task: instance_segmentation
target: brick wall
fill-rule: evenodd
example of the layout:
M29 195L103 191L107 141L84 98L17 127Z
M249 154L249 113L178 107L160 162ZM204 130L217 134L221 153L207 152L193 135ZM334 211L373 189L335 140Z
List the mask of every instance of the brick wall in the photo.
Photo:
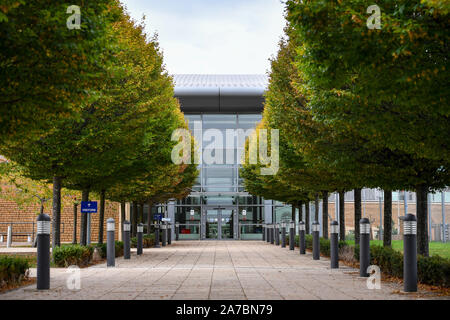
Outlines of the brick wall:
M0 199L0 230L0 234L5 234L4 238L4 242L6 242L7 225L1 223L8 222L31 222L36 221L37 216L39 213L40 207L39 205L19 207L15 202ZM66 207L68 206L62 208L61 215L61 242L72 242L74 225L73 220L73 207ZM115 219L116 225L116 230L119 230L119 204L112 202L106 202L104 222L104 241L106 241L106 220L111 217ZM91 214L91 242L98 242L99 214ZM33 225L31 224L13 224L13 233L20 232L31 233ZM77 241L79 244L80 236L80 231L81 217L80 206L78 206L77 219ZM27 235L22 236L13 236L13 242L27 242ZM51 208L47 205L45 209L45 213L51 215ZM116 240L118 237L118 232L116 232Z

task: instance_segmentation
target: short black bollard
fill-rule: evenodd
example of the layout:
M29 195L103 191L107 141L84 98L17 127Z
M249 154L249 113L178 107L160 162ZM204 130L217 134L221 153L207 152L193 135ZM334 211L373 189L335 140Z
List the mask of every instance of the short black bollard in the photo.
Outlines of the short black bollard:
M367 270L370 264L370 221L366 218L362 218L360 221L360 277L369 277Z
M263 224L262 227L262 241L265 241L266 237L265 231L266 233L265 229L266 231L265 224Z
M123 238L124 254L124 259L130 259L130 246L131 238L130 240L131 234L131 224L130 222L126 220L123 224L123 234L124 240Z
M320 230L320 226L319 222L315 221L312 224L313 245L313 260L320 260L320 242L319 238Z
M416 216L412 214L407 214L403 219L402 217L404 229L403 227L404 234L403 238L404 246L404 264L403 268L404 280L404 292L417 292L417 242L417 223Z
M299 224L299 246L300 250L299 250L301 255L306 254L306 250L305 231L305 223L304 221L300 221Z
M107 221L107 267L114 267L115 265L115 222L113 218L109 218Z
M283 222L281 224L281 247L284 248L286 247L286 224L287 223Z
M172 235L172 225L169 223L167 226L168 230L167 231L167 241L168 245L171 245Z
M279 224L275 224L274 228L275 236L275 245L278 246L280 245L280 228Z
M270 243L273 244L275 243L275 226L276 225L272 224L270 226Z
M165 223L162 223L161 226L161 243L162 247L166 246L167 242L167 227Z
M137 255L142 255L143 253L143 233L144 225L141 223L139 223L137 227Z
M40 214L37 219L37 290L46 290L50 289L50 222L51 220L49 216L45 214Z
M160 248L160 225L159 223L155 223L154 228L155 226L155 241L154 248Z
M338 245L338 241L339 225L337 221L332 221L331 224L330 246L331 266L332 269L336 269L339 268L339 260Z
M179 241L179 230L180 226L179 228L179 223L176 223L175 225L175 229L176 235L175 233L176 239L176 241Z
M293 221L290 222L289 240L289 249L291 250L295 250L295 222Z
M267 223L266 228L267 232L266 230L267 235L266 239L267 243L270 243L271 241L271 237L270 232L271 232L270 230L271 226L272 225L268 224Z

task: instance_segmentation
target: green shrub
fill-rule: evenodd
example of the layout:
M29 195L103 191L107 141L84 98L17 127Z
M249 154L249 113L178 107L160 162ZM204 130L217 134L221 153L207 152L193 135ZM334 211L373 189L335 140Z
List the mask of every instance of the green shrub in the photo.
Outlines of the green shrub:
M92 258L93 248L92 246L70 245L64 245L55 248L53 252L53 260L55 264L60 267L67 267L73 265L82 266L86 266L91 262Z
M143 236L143 248L151 248L154 246L155 242L155 235L153 234L147 234ZM131 246L132 248L136 248L137 246L137 237L133 237L135 238L131 238L130 243L131 241Z
M0 288L7 285L20 283L27 274L29 267L29 262L27 259L19 257L0 256Z
M425 257L418 255L418 280L420 283L445 287L450 287L450 259L443 258L438 256ZM385 247L378 245L372 245L370 248L370 264L379 266L382 272L388 275L403 278L403 253L389 247ZM339 241L339 252L347 252L353 249L355 261L359 261L360 251L359 245L350 245L343 241ZM330 241L326 239L320 238L320 253L325 256L330 256ZM312 235L305 235L306 248L312 251ZM297 234L294 241L297 247L299 244L299 237ZM346 261L351 258L346 257Z
M124 251L123 248L123 242L121 241L116 240L115 243L115 255L116 259L118 257L123 256ZM96 246L98 249L100 254L103 259L106 259L107 255L107 244L105 243L101 244L97 244Z

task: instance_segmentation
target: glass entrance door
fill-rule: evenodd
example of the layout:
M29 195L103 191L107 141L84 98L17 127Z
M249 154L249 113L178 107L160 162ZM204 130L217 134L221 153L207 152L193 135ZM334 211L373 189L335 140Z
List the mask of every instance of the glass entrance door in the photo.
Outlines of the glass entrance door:
M234 238L234 228L233 224L234 218L234 209L229 209L216 208L212 209L206 209L206 226L205 239L215 239L219 240L232 239Z

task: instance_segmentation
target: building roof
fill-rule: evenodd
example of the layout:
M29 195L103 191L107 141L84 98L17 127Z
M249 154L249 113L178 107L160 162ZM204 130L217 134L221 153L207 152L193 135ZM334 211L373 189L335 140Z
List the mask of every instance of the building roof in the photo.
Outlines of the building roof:
M207 112L219 113L240 112L247 112L252 113L257 112L261 112L263 108L264 99L263 95L268 85L268 79L266 75L229 75L211 74L207 75L193 74L179 74L174 76L175 88L175 95L180 101L182 111L190 113Z
M209 74L205 75L197 74L179 74L174 76L175 87L178 88L245 88L258 88L265 90L268 84L268 79L266 75L260 74L251 74L231 75Z

